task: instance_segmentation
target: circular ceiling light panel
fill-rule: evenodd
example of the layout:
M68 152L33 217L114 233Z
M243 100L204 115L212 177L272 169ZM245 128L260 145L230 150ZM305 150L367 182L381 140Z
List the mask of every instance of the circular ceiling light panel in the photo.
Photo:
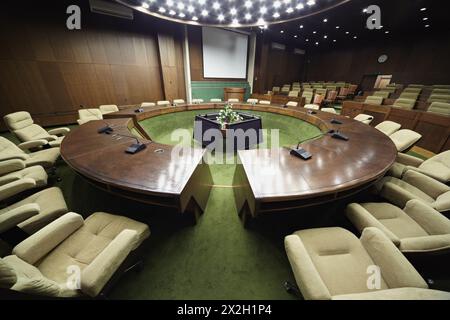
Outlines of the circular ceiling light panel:
M230 27L245 27L264 26L296 20L312 16L332 9L352 0L115 0L119 3L144 13L160 18L181 23L205 26Z

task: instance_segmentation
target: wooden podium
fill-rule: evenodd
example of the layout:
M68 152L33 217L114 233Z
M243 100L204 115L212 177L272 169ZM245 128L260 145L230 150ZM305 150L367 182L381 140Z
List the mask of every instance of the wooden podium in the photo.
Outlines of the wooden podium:
M230 99L239 99L239 101L243 102L244 100L245 93L246 89L244 88L224 88L224 100L227 101Z

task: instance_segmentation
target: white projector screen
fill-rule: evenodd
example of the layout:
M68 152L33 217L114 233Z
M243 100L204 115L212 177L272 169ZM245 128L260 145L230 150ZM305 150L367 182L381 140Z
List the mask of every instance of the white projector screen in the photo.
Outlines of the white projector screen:
M248 36L244 34L215 28L203 27L202 29L203 45L203 68L204 78L246 79L247 75Z

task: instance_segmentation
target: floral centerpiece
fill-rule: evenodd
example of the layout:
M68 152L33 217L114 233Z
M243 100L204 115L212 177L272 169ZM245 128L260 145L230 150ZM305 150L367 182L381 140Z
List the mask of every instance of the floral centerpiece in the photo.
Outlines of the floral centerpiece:
M222 129L226 129L227 124L231 124L237 122L242 121L243 119L238 113L233 110L232 104L227 103L222 111L221 109L216 119L221 125Z

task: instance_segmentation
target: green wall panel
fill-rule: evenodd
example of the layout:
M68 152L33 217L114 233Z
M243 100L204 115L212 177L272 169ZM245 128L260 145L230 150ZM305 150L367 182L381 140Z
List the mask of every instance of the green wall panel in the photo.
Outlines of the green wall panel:
M239 82L203 81L192 81L191 88L192 86L192 99L204 99L206 102L213 98L219 98L224 100L224 88L229 87L233 87L246 88L245 100L249 98L251 94L250 91L250 87L249 83L245 81Z

